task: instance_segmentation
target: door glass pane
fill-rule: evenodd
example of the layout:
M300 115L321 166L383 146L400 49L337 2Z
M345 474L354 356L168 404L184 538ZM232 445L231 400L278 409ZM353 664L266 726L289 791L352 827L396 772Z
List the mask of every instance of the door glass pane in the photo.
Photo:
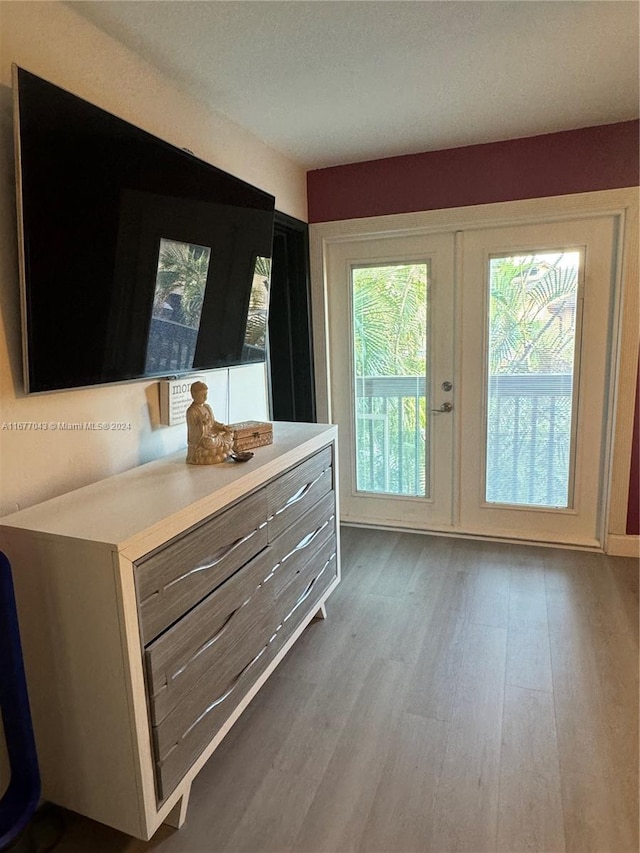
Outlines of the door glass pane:
M492 503L567 508L572 502L571 475L576 339L580 252L568 252L494 258L490 260L489 338L487 398L486 501Z
M426 407L428 336L427 285L428 263L368 266L352 268L352 319L354 357L356 491L411 496L427 496L429 492L429 468L427 457L429 442L429 426Z

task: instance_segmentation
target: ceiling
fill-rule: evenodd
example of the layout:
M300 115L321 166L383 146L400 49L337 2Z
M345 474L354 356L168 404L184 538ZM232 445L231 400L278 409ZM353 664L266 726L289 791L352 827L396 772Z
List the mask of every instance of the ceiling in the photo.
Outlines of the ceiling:
M68 5L149 62L206 105L222 113L308 169L385 157L508 139L632 119L638 116L639 3L589 0L501 0L483 1L431 0L209 0L79 0Z

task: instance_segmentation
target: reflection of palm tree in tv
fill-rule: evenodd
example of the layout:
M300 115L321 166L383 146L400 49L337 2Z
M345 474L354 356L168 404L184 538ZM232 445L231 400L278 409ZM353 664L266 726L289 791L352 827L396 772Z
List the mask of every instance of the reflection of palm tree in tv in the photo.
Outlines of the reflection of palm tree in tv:
M161 241L154 299L153 314L155 318L170 320L194 328L198 327L202 308L210 258L210 248L169 240L163 238Z
M256 259L246 327L245 344L260 348L265 348L269 300L269 292L271 265L271 259L258 256Z
M271 270L271 259L266 257L256 256L254 275L268 280L265 282L268 286L268 282L270 278Z
M210 248L161 238L153 304L147 347L145 373L165 371L172 372L191 368L193 364L208 272L210 257Z

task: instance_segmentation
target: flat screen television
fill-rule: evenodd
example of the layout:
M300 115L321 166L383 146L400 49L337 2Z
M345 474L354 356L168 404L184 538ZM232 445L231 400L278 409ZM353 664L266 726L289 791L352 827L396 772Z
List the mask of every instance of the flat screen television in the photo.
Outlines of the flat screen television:
M14 65L14 92L19 226L22 252L21 275L25 391L35 393L152 377L184 375L189 372L265 360L265 350L274 209L274 197L254 187Z

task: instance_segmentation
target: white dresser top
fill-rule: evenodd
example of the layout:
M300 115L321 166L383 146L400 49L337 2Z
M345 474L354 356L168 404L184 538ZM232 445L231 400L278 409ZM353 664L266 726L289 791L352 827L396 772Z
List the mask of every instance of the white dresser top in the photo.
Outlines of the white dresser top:
M121 473L4 517L0 519L0 538L22 530L36 532L46 537L63 537L103 543L133 560L260 486L337 437L337 427L331 425L274 422L274 444L254 449L254 458L245 463L227 462L215 465L198 466L186 464L184 451Z

